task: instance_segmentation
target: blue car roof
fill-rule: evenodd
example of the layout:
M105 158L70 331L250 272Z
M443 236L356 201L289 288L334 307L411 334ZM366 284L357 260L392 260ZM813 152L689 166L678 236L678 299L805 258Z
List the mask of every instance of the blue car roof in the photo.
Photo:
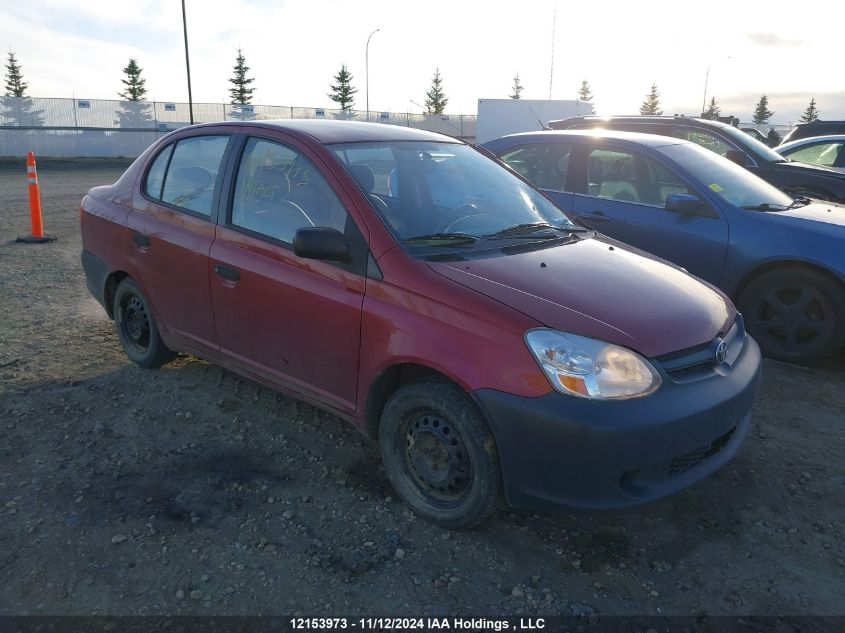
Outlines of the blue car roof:
M483 144L484 146L494 143L498 145L500 141L517 139L529 141L557 139L562 140L569 138L594 138L616 140L653 147L661 147L670 145L693 144L689 141L672 137L638 132L631 132L595 128L587 130L550 130L519 133L505 136Z

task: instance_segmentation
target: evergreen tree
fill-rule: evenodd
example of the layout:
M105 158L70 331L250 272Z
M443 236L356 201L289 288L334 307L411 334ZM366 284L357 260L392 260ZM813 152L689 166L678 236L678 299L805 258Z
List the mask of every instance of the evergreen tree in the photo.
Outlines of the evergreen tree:
M579 89L578 93L580 101L592 101L593 97L588 81L585 79L581 81L581 86Z
M25 92L28 86L23 80L21 69L18 63L14 52L10 51L8 55L6 67L6 96L15 97L25 97Z
M585 78L581 83L578 93L580 100L586 102L590 102L591 110L591 114L595 114L595 107L592 102L593 96L589 84Z
M762 95L755 108L752 119L755 124L766 124L774 113L768 109L768 99L766 95Z
M707 108L703 114L703 118L713 120L717 120L721 113L721 110L715 97L711 97L711 100Z
M443 114L446 105L448 101L442 88L442 80L439 72L439 68L437 68L433 77L430 90L426 94L425 105L429 114Z
M352 87L352 81L353 77L344 63L338 73L333 77L335 83L330 85L331 91L328 95L331 100L339 104L343 114L347 116L351 113L352 108L354 104L354 96L358 90Z
M4 125L27 126L40 126L44 124L43 110L36 110L31 98L25 95L28 85L24 82L21 68L14 53L10 51L7 58L5 79L6 95L0 98L0 120Z
M518 72L513 79L512 93L510 96L511 99L520 99L523 90L523 86L520 84Z
M142 70L138 65L136 59L130 58L127 65L123 70L126 78L121 80L125 87L123 92L118 93L124 100L136 102L144 100L147 92L145 85L145 79L141 77Z
M254 81L254 77L247 77L249 68L246 64L241 48L237 48L237 52L236 63L233 69L233 76L229 80L233 87L229 89L230 96L232 105L242 105L250 103L255 88L250 86Z
M807 123L820 119L819 118L820 111L817 108L815 98L811 98L811 100L807 108L804 113L800 118L800 121Z
M640 107L640 114L645 115L662 115L663 111L660 109L659 98L659 93L657 89L656 83L653 83L649 94L648 94Z

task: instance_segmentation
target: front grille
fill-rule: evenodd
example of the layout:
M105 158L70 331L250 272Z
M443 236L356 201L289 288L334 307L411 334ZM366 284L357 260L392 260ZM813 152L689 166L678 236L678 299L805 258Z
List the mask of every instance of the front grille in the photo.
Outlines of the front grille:
M660 356L655 359L662 364L662 363L697 354L706 349L711 345L710 341L699 345L668 353Z
M737 315L736 319L726 333L721 333L711 341L677 351L665 354L652 359L673 379L677 381L689 380L699 377L710 375L717 364L716 351L719 344L724 341L728 346L727 364L732 364L738 355L742 347L745 335L743 321L741 315Z
M670 478L681 474L697 466L707 459L715 455L723 449L729 442L736 430L735 426L732 429L709 444L672 459L669 464L668 474Z

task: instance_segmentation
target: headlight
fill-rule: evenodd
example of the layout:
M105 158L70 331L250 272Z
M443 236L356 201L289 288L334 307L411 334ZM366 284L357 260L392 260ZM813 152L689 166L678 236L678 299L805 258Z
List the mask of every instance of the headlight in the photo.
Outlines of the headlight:
M555 389L565 394L594 399L620 399L644 396L656 390L661 384L660 376L646 360L631 350L595 339L547 329L535 329L527 332L525 336L527 345Z

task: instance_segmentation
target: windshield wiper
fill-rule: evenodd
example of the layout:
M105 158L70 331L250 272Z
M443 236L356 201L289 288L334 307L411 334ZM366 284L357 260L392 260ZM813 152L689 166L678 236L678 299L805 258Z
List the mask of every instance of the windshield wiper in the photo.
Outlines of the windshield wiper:
M581 231L580 227L561 227L542 222L535 222L531 223L524 223L509 227L485 236L484 237L491 239L501 239L535 232L543 230L552 230L561 232L570 233Z
M777 209L782 210L787 208L787 205L776 203L768 203L764 202L757 205L744 205L740 207L747 210L764 211Z
M414 236L403 240L404 243L409 244L432 243L435 247L438 242L447 245L452 245L471 244L477 241L477 237L466 233L448 232L438 232L424 235Z
M812 199L807 197L799 197L794 199L792 203L790 203L786 208L786 210L805 206L812 203Z
M811 199L804 197L800 197L795 199L788 205L777 203L766 203L766 202L756 205L745 205L740 208L758 211L779 210L787 210L807 205L811 203Z

